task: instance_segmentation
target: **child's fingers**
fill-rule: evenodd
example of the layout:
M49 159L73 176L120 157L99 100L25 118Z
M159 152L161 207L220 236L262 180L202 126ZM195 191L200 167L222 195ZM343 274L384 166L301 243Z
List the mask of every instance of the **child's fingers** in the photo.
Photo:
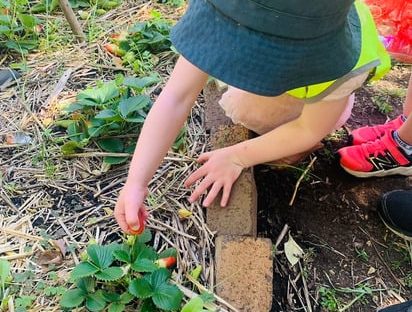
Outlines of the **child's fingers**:
M206 177L196 188L193 192L189 199L189 200L191 203L197 200L208 188L214 181L212 180L210 180Z
M230 197L231 189L233 184L231 183L226 183L223 187L223 192L221 200L221 207L226 207L228 203Z
M146 209L147 208L142 208L143 212L143 216L144 220L148 220L146 219L148 218L150 214Z
M190 175L187 179L184 184L185 187L189 187L204 176L207 174L206 169L202 166Z
M208 153L204 153L199 156L197 160L197 162L202 164L207 161L208 161L211 155L211 152L206 152Z
M128 228L132 230L133 231L137 231L140 229L139 222L138 208L139 207L135 206L126 205L125 210L125 217Z
M208 207L214 200L218 194L223 185L219 184L221 183L215 182L212 187L208 194L203 202L203 206Z
M114 213L114 215L116 220L123 232L129 233L129 228L127 222L126 223L125 213L121 211L121 210L117 203Z

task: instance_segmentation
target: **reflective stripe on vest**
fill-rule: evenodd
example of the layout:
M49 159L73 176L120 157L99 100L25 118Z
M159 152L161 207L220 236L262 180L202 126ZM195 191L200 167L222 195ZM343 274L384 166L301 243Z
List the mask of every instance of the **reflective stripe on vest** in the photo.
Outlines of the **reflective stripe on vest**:
M379 39L376 27L372 16L366 4L360 0L356 0L355 5L359 18L361 26L361 52L357 63L354 67L351 72L335 80L294 89L287 92L288 94L297 98L304 99L308 102L314 102L326 96L346 81L351 78L365 72L370 72L374 70L372 80L380 79L385 73L389 71L391 64L390 58L383 45Z

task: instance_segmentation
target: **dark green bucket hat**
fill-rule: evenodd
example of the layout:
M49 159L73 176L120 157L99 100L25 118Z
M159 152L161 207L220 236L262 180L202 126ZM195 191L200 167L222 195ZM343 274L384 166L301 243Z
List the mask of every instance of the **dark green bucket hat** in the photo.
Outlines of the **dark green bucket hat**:
M171 32L172 43L187 60L210 75L232 86L257 94L267 96L276 96L296 88L334 80L350 72L358 62L361 46L361 28L359 19L352 0L342 0L336 1L324 0L191 0L187 11Z

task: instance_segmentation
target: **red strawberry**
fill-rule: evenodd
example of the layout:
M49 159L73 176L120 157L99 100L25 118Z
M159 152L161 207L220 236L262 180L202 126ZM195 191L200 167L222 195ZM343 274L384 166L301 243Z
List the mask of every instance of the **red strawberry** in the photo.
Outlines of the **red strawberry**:
M159 259L155 261L155 264L160 268L169 268L175 265L176 265L176 258L172 256L169 257L160 259Z
M107 51L113 55L117 56L121 56L125 54L125 52L121 49L117 45L112 43L107 43L109 44L105 44L104 47L106 50Z

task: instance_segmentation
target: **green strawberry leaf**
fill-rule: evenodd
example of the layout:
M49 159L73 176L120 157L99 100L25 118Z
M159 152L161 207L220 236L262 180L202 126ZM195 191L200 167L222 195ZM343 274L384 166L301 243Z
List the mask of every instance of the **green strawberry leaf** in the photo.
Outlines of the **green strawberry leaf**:
M151 241L152 239L152 234L150 230L149 229L145 229L143 233L137 236L137 242L143 244L145 244Z
M128 157L121 157L109 156L105 156L103 159L104 162L111 165L115 165L124 163L130 158Z
M153 294L153 290L151 285L150 284L147 280L143 278L138 278L140 279L135 279L130 282L128 290L132 295L138 298L143 299L149 298Z
M122 152L124 148L124 145L122 141L118 139L110 138L105 138L107 139L102 139L97 142L100 148L107 152L114 152L114 153L118 152Z
M100 104L101 103L105 103L119 96L119 90L115 82L110 82L108 83L107 83L100 88L98 89L99 93Z
M153 261L146 258L138 258L131 266L131 268L137 272L152 272L158 269L158 267L154 263Z
M164 268L160 268L153 272L150 276L150 283L155 290L169 279L171 274L168 270Z
M152 312L157 310L156 307L152 301L152 300L148 299L150 300L145 300L140 308L140 312Z
M135 77L126 77L123 82L123 85L129 87L140 89L142 89L146 87L154 84L160 82L160 78L157 76L153 75L151 76L139 78Z
M118 302L115 302L111 303L108 307L108 312L123 312L125 309L125 304Z
M109 267L112 263L114 261L113 254L110 246L102 246L94 244L95 245L91 245L87 248L87 252L91 260L98 268L102 270Z
M107 109L99 112L94 118L101 119L109 119L117 116L117 112L111 109Z
M81 278L91 276L95 274L95 273L99 271L99 268L98 268L94 265L88 262L81 262L75 267L71 273L71 278L75 280Z
M141 116L136 116L138 117L132 117L124 118L125 121L132 123L143 123L145 121L145 117Z
M60 302L61 306L65 308L73 308L79 306L84 300L86 296L86 294L83 290L79 289L73 289L71 290L67 290L63 295Z
M150 101L150 97L149 97L145 95L139 95L131 97L121 100L119 104L119 111L120 115L124 118L127 118L129 114L130 114L146 107L151 103Z
M99 272L95 274L95 276L98 280L107 281L114 281L120 279L124 274L122 268L118 267L111 267L104 269Z
M157 259L157 254L155 250L150 246L148 246L144 244L136 242L132 250L132 259L134 263L137 259L148 259L153 261Z
M134 298L134 296L128 292L124 292L120 297L120 302L124 304L127 304L131 302Z
M90 293L94 292L96 285L96 281L94 278L90 277L84 277L86 278L82 278L76 281L76 286L80 289L84 291L86 293Z
M20 21L25 28L30 29L36 26L38 23L39 22L37 18L32 15L18 13L17 16Z
M131 263L131 257L128 251L124 250L118 250L114 252L114 255L115 259L119 260L119 261L127 263Z
M177 310L180 306L183 298L183 294L177 286L164 283L156 287L152 296L153 301L158 308L168 311Z
M103 292L103 295L106 302L120 302L120 295L118 293L110 292Z
M89 294L86 298L86 308L90 311L100 311L104 309L106 305L103 294L100 292L95 292L97 293Z
M170 257L177 257L177 250L174 248L169 248L165 250L160 253L159 252L158 258L160 259Z
M81 110L85 107L79 103L75 102L77 103L73 103L69 105L62 110L62 112L67 113L72 113L76 111Z

